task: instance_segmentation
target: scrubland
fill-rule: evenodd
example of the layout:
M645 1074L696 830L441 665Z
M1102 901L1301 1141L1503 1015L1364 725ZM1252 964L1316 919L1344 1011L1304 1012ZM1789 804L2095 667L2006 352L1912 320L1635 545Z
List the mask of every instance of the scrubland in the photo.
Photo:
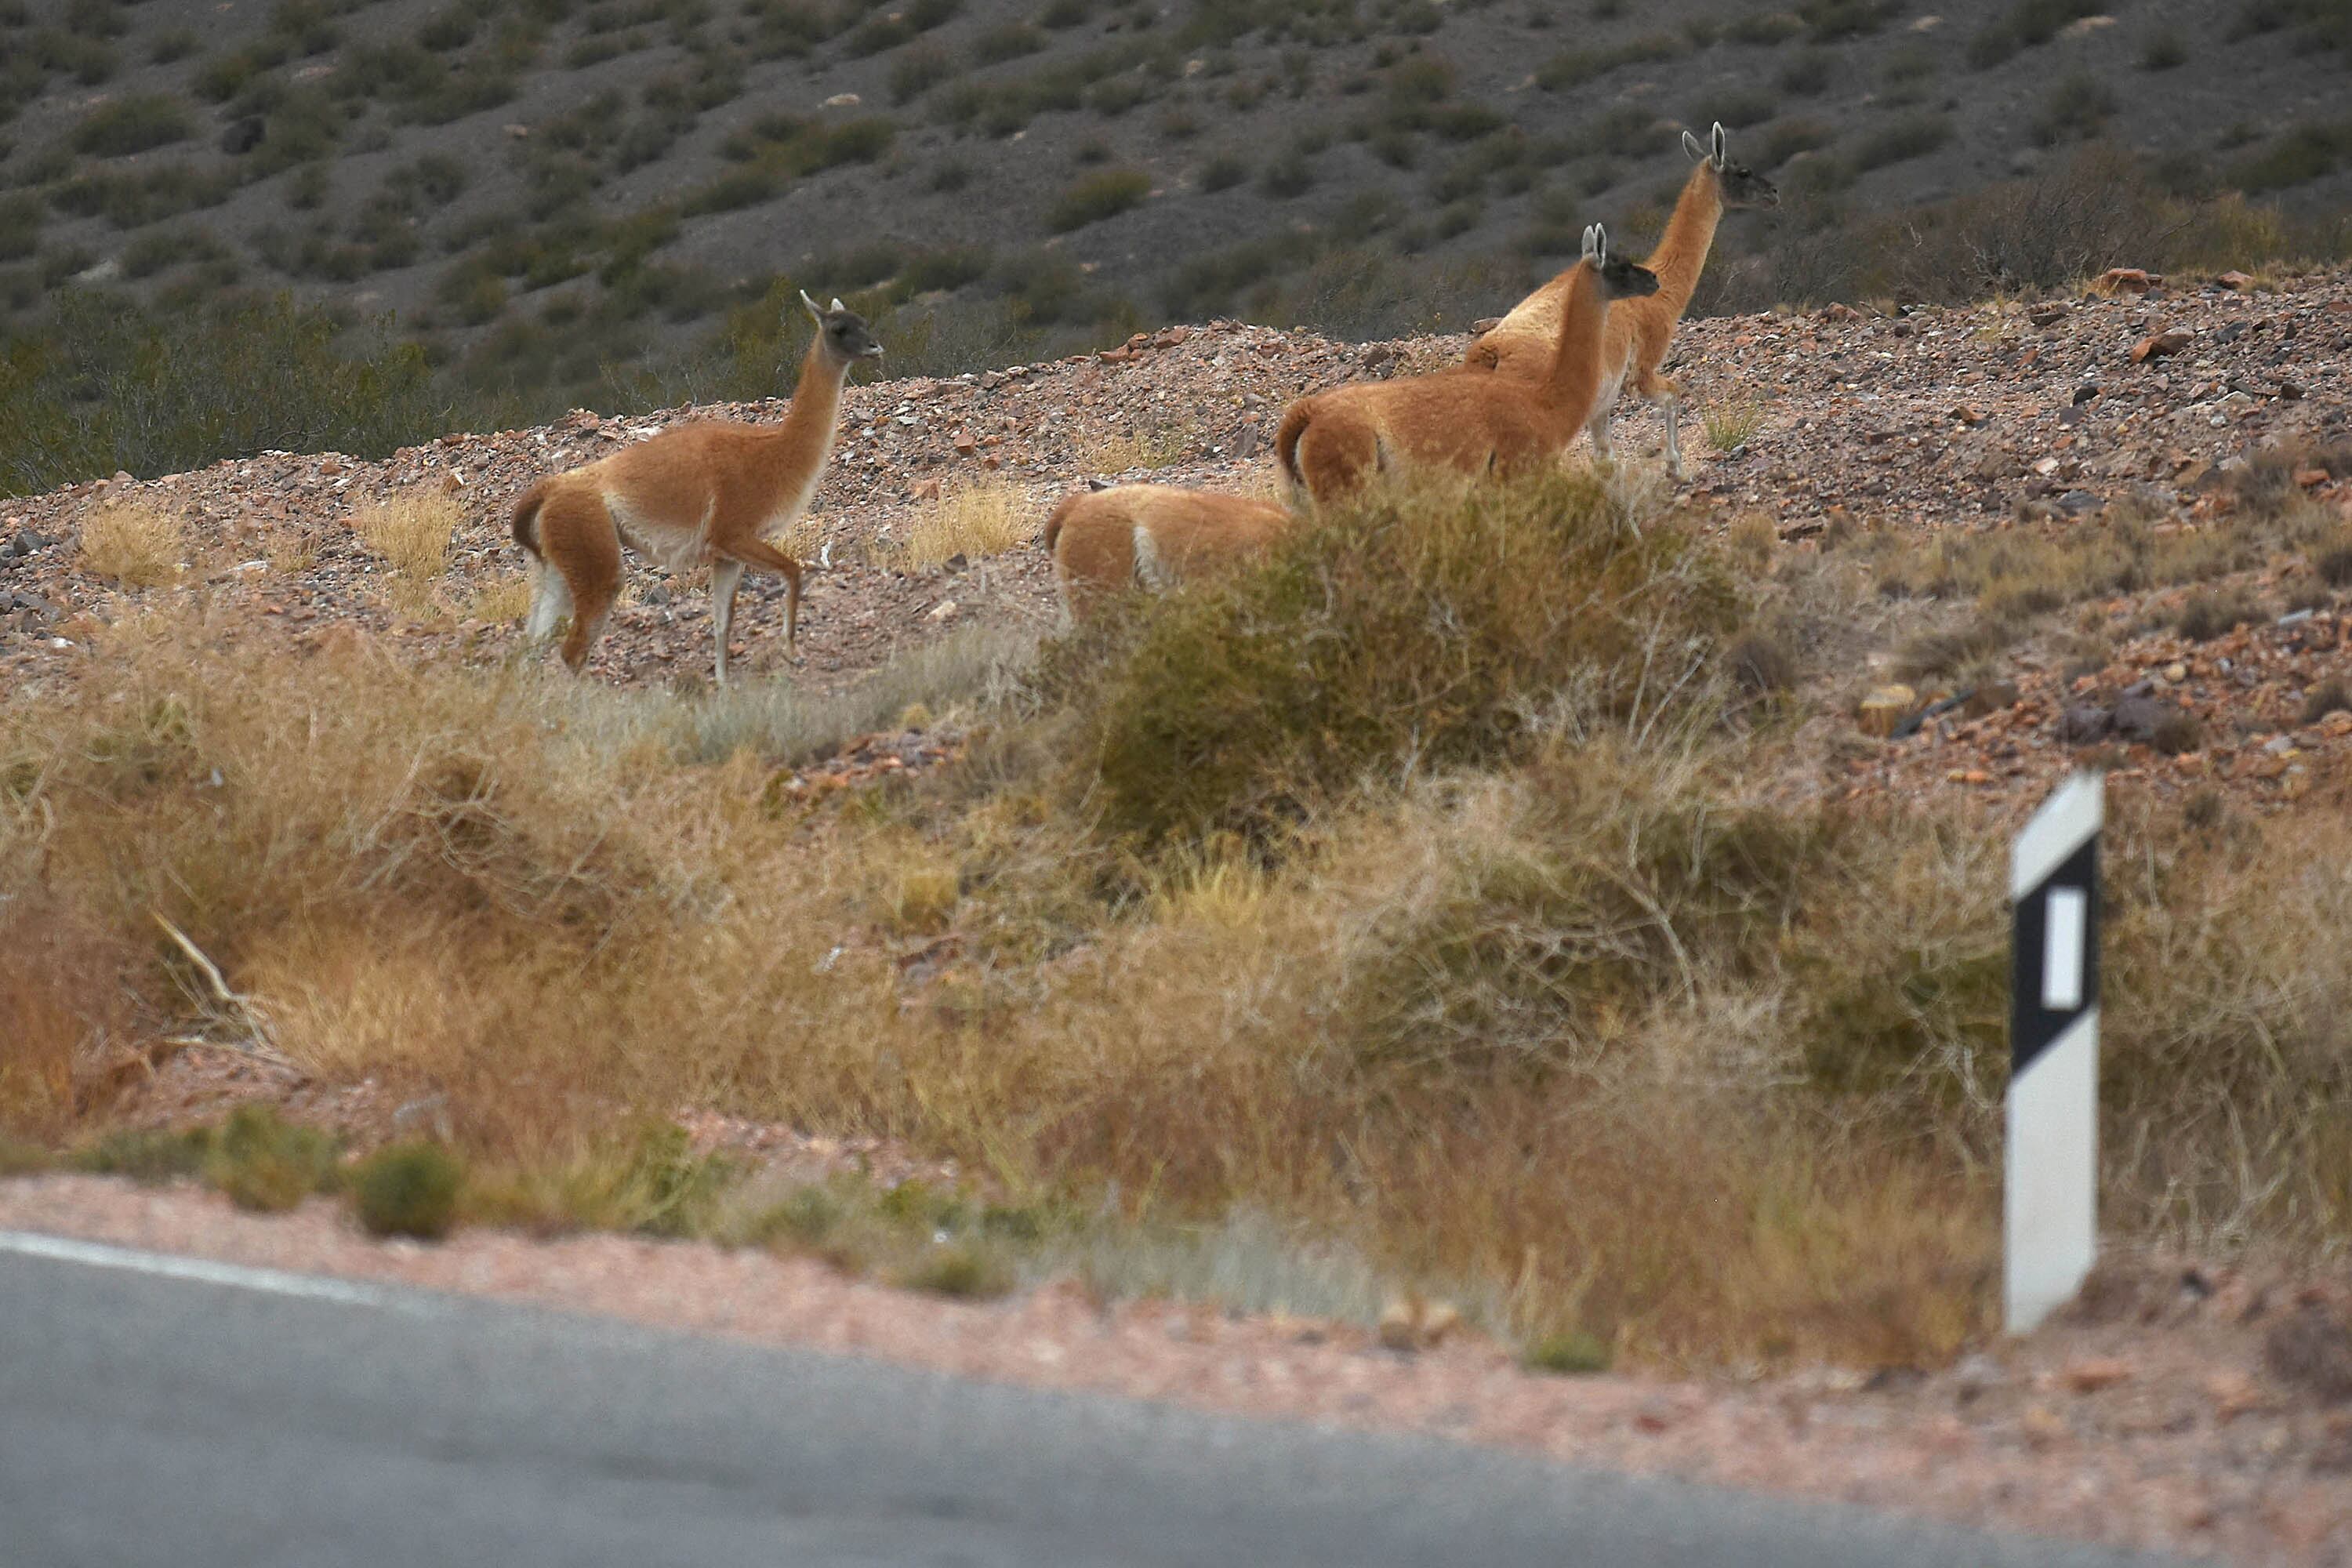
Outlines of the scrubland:
M1387 491L1302 531L1262 567L1033 648L994 635L954 640L830 703L755 685L684 701L572 681L539 668L434 665L352 635L301 648L208 610L201 594L123 619L70 687L0 709L0 1120L10 1161L236 1174L276 1149L255 1201L349 1184L371 1227L612 1226L806 1249L932 1289L979 1294L1069 1269L1106 1290L1176 1290L1245 1306L1357 1312L1406 1288L1452 1300L1543 1364L1935 1363L1990 1326L2007 1000L2006 822L1961 797L1852 804L1802 784L1798 732L1837 627L1901 584L1953 576L2005 616L2024 576L2061 605L2117 564L2018 547L1998 563L1919 542L1763 570L1778 542L1735 529L1727 540L1586 476L1557 475L1510 489ZM2352 829L2340 811L2188 810L2118 788L2108 844L2102 1213L2117 1240L2336 1247L2352 1233ZM274 1055L328 1084L372 1077L402 1100L433 1100L459 1170L401 1149L362 1176L318 1161L266 1114L211 1134L125 1131L119 1097L176 1037ZM692 1148L669 1120L689 1109L900 1142L971 1173L967 1193L837 1182L782 1192ZM813 799L786 786L793 763L915 704L970 742L957 767ZM2323 555L2343 541L2297 522L2280 545Z

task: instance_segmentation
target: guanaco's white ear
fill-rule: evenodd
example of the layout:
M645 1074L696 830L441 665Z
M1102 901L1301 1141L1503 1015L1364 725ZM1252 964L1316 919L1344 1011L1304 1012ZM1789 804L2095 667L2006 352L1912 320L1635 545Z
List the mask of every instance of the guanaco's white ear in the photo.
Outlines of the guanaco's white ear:
M1706 148L1686 129L1682 134L1682 141L1688 156L1695 161L1702 160L1707 157Z
M824 318L824 311L809 295L805 289L802 289L799 294L803 303L813 318L822 324Z
M1586 226L1582 234L1581 255L1582 259L1590 261L1595 259L1598 237L1601 232L1599 225Z
M1726 165L1727 158L1725 129L1721 122L1714 122L1711 134L1711 162L1718 171Z
M841 312L845 310L845 306L840 298L836 296L833 299L830 308L833 312Z

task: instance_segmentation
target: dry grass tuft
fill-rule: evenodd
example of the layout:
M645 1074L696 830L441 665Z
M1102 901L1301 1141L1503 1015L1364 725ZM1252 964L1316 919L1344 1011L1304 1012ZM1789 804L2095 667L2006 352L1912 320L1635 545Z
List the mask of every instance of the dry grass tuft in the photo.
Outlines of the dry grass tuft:
M352 527L363 542L391 566L394 576L389 596L404 614L415 614L429 603L435 587L447 573L455 531L463 519L462 510L453 498L437 492L411 489L369 504L353 512Z
M528 575L502 575L489 581L475 591L464 605L463 615L467 618L493 625L520 622L528 613L531 600L531 584Z
M1751 396L1709 400L1701 409L1701 420L1710 446L1719 454L1728 454L1744 447L1762 426L1764 405Z
M1101 478L1165 468L1181 459L1192 443L1185 432L1171 423L1150 423L1096 432L1081 443L1076 456L1081 471Z
M127 586L152 587L172 582L180 571L186 542L179 520L155 505L142 500L125 500L100 503L85 517L80 531L79 557L83 569Z
M942 564L961 555L970 561L1003 552L1033 538L1042 524L1024 490L1007 481L992 479L946 488L938 500L926 503L908 525L904 542L891 563L911 574Z

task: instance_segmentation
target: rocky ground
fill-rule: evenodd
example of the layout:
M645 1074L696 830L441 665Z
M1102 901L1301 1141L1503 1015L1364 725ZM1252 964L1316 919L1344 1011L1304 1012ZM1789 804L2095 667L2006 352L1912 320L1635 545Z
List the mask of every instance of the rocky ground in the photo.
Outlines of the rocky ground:
M1401 1424L1589 1459L2256 1562L2352 1563L2352 1293L2340 1268L2139 1259L2114 1268L2061 1327L1936 1374L1805 1373L1697 1382L1535 1377L1482 1339L1255 1321L1147 1303L1104 1308L1060 1287L985 1307L909 1299L795 1259L599 1237L548 1245L480 1233L432 1250L362 1242L321 1207L280 1223L236 1215L206 1195L49 1176L0 1186L0 1223L558 1302L914 1360L942 1367L1316 1418ZM1826 563L1877 560L1942 539L2081 540L2132 525L2179 539L2254 527L2241 475L2266 462L2294 502L2352 517L2352 275L2205 283L2123 281L2081 298L1952 310L1753 316L1688 323L1672 367L1694 400L1685 435L1694 470L1667 524L1761 536L1759 593L1795 600ZM2271 555L2221 580L2076 596L1958 681L1895 685L1905 639L1950 626L1968 595L1889 595L1822 634L1788 792L1908 798L1961 790L2021 805L2084 757L2107 764L2117 785L2185 797L2203 789L2259 811L2337 808L2352 713L2324 700L2330 681L2352 679L2352 607L2306 555ZM845 690L897 656L975 627L1045 632L1055 620L1048 565L1034 544L912 573L891 564L924 510L955 486L1010 485L1032 522L1085 478L1112 473L1240 489L1270 481L1266 441L1285 403L1301 391L1449 363L1461 338L1359 345L1223 322L1146 334L1110 353L945 380L854 387L835 461L798 542L814 573L796 656L782 647L781 585L751 580L737 624L741 668L818 691ZM11 692L43 690L105 655L110 626L140 602L207 595L227 624L247 615L296 638L387 636L422 658L497 664L518 651L521 557L506 534L505 508L527 483L689 416L774 418L778 404L608 420L583 412L549 429L453 437L377 461L275 453L183 476L116 479L0 504L0 669ZM163 1069L140 1114L168 1122L265 1097L366 1141L429 1125L435 1108L283 1080L268 1061L192 1049ZM707 596L640 571L588 673L603 682L692 690L708 679ZM449 574L420 608L350 526L367 503L421 492L462 508ZM83 570L79 535L96 508L130 503L182 519L186 556L175 584L129 590ZM690 1131L786 1173L955 1176L899 1152L713 1121ZM855 741L810 771L835 784L943 761L952 742L893 732ZM1620 425L1636 482L1654 482L1657 422L1643 412ZM2228 596L2244 614L2183 629L2191 594Z

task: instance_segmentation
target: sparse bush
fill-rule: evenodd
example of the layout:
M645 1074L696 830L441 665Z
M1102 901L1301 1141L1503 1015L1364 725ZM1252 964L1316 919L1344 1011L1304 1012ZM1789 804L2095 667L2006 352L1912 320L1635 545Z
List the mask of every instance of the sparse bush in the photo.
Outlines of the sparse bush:
M1607 1371L1614 1359L1612 1347L1605 1342L1581 1331L1569 1330L1547 1334L1528 1342L1520 1356L1521 1365L1531 1371L1559 1375L1589 1374Z
M456 1223L465 1175L463 1161L455 1153L438 1143L411 1142L386 1146L361 1161L350 1170L345 1181L359 1224L371 1235L437 1240L446 1236Z
M1783 68L1779 79L1780 85L1786 90L1802 97L1814 97L1825 90L1836 73L1836 58L1826 50L1814 50L1801 55Z
M2174 628L2179 635L2192 642L2209 641L2225 635L2257 616L2252 606L2241 598L2200 592L2190 595L2175 619Z
M1150 846L1190 841L1211 829L1267 834L1330 794L1405 764L1418 771L1509 754L1531 705L1570 685L1601 713L1646 700L1643 670L1703 667L1733 613L1730 589L1710 563L1659 533L1628 540L1593 481L1564 478L1470 492L1439 481L1423 489L1379 493L1325 525L1298 532L1266 569L1168 603L1122 647L1076 647L1049 667L1049 682L1065 682L1083 719L1083 779L1110 829Z
M1858 142L1849 154L1853 166L1864 173L1926 155L1942 146L1952 135L1948 119L1936 114L1912 114L1885 122Z
M2330 677L2315 686L2307 694L2302 715L2302 723L2314 724L2336 711L2352 711L2352 688L2342 677Z
M2142 69L2153 72L2171 70L2186 64L2189 57L2189 46L2178 30L2168 26L2160 28L2149 35L2140 54L2138 63Z
M306 1197L332 1189L338 1176L334 1144L323 1132L286 1121L270 1106L245 1105L232 1112L212 1141L202 1163L205 1179L241 1208L262 1212L282 1212L298 1206Z
M68 1156L69 1167L94 1174L119 1175L148 1186L194 1177L204 1170L215 1135L210 1127L178 1130L126 1130L110 1132Z
M187 139L194 130L186 108L178 99L158 94L140 94L118 99L99 107L84 117L73 132L72 144L79 152L107 157L127 156Z
M1200 177L1200 186L1203 192L1212 194L1234 187L1248 178L1248 166L1240 158L1230 154L1220 154L1211 159L1203 165Z
M950 56L936 45L926 42L901 50L892 61L889 80L893 101L902 105L915 100L933 87L956 76L958 68Z
M1277 199L1290 199L1303 195L1313 187L1316 182L1315 171L1306 158L1294 152L1277 159L1265 169L1260 177L1260 187L1267 195Z
M1049 228L1057 233L1067 232L1118 215L1140 204L1150 193L1150 177L1140 170L1120 168L1099 171L1078 179L1057 198L1046 216Z
M2116 108L2113 95L2097 78L2079 70L2061 79L2049 92L2032 127L2035 140L2044 147L2067 139L2083 139L2095 135Z
M1583 47L1560 52L1537 68L1537 83L1547 90L1564 91L1578 88L1597 78L1628 65L1674 59L1689 51L1690 45L1684 37L1658 32L1610 47Z
M968 1241L941 1243L896 1275L896 1282L903 1288L964 1300L992 1299L1009 1293L1017 1280L1004 1258L989 1249Z

